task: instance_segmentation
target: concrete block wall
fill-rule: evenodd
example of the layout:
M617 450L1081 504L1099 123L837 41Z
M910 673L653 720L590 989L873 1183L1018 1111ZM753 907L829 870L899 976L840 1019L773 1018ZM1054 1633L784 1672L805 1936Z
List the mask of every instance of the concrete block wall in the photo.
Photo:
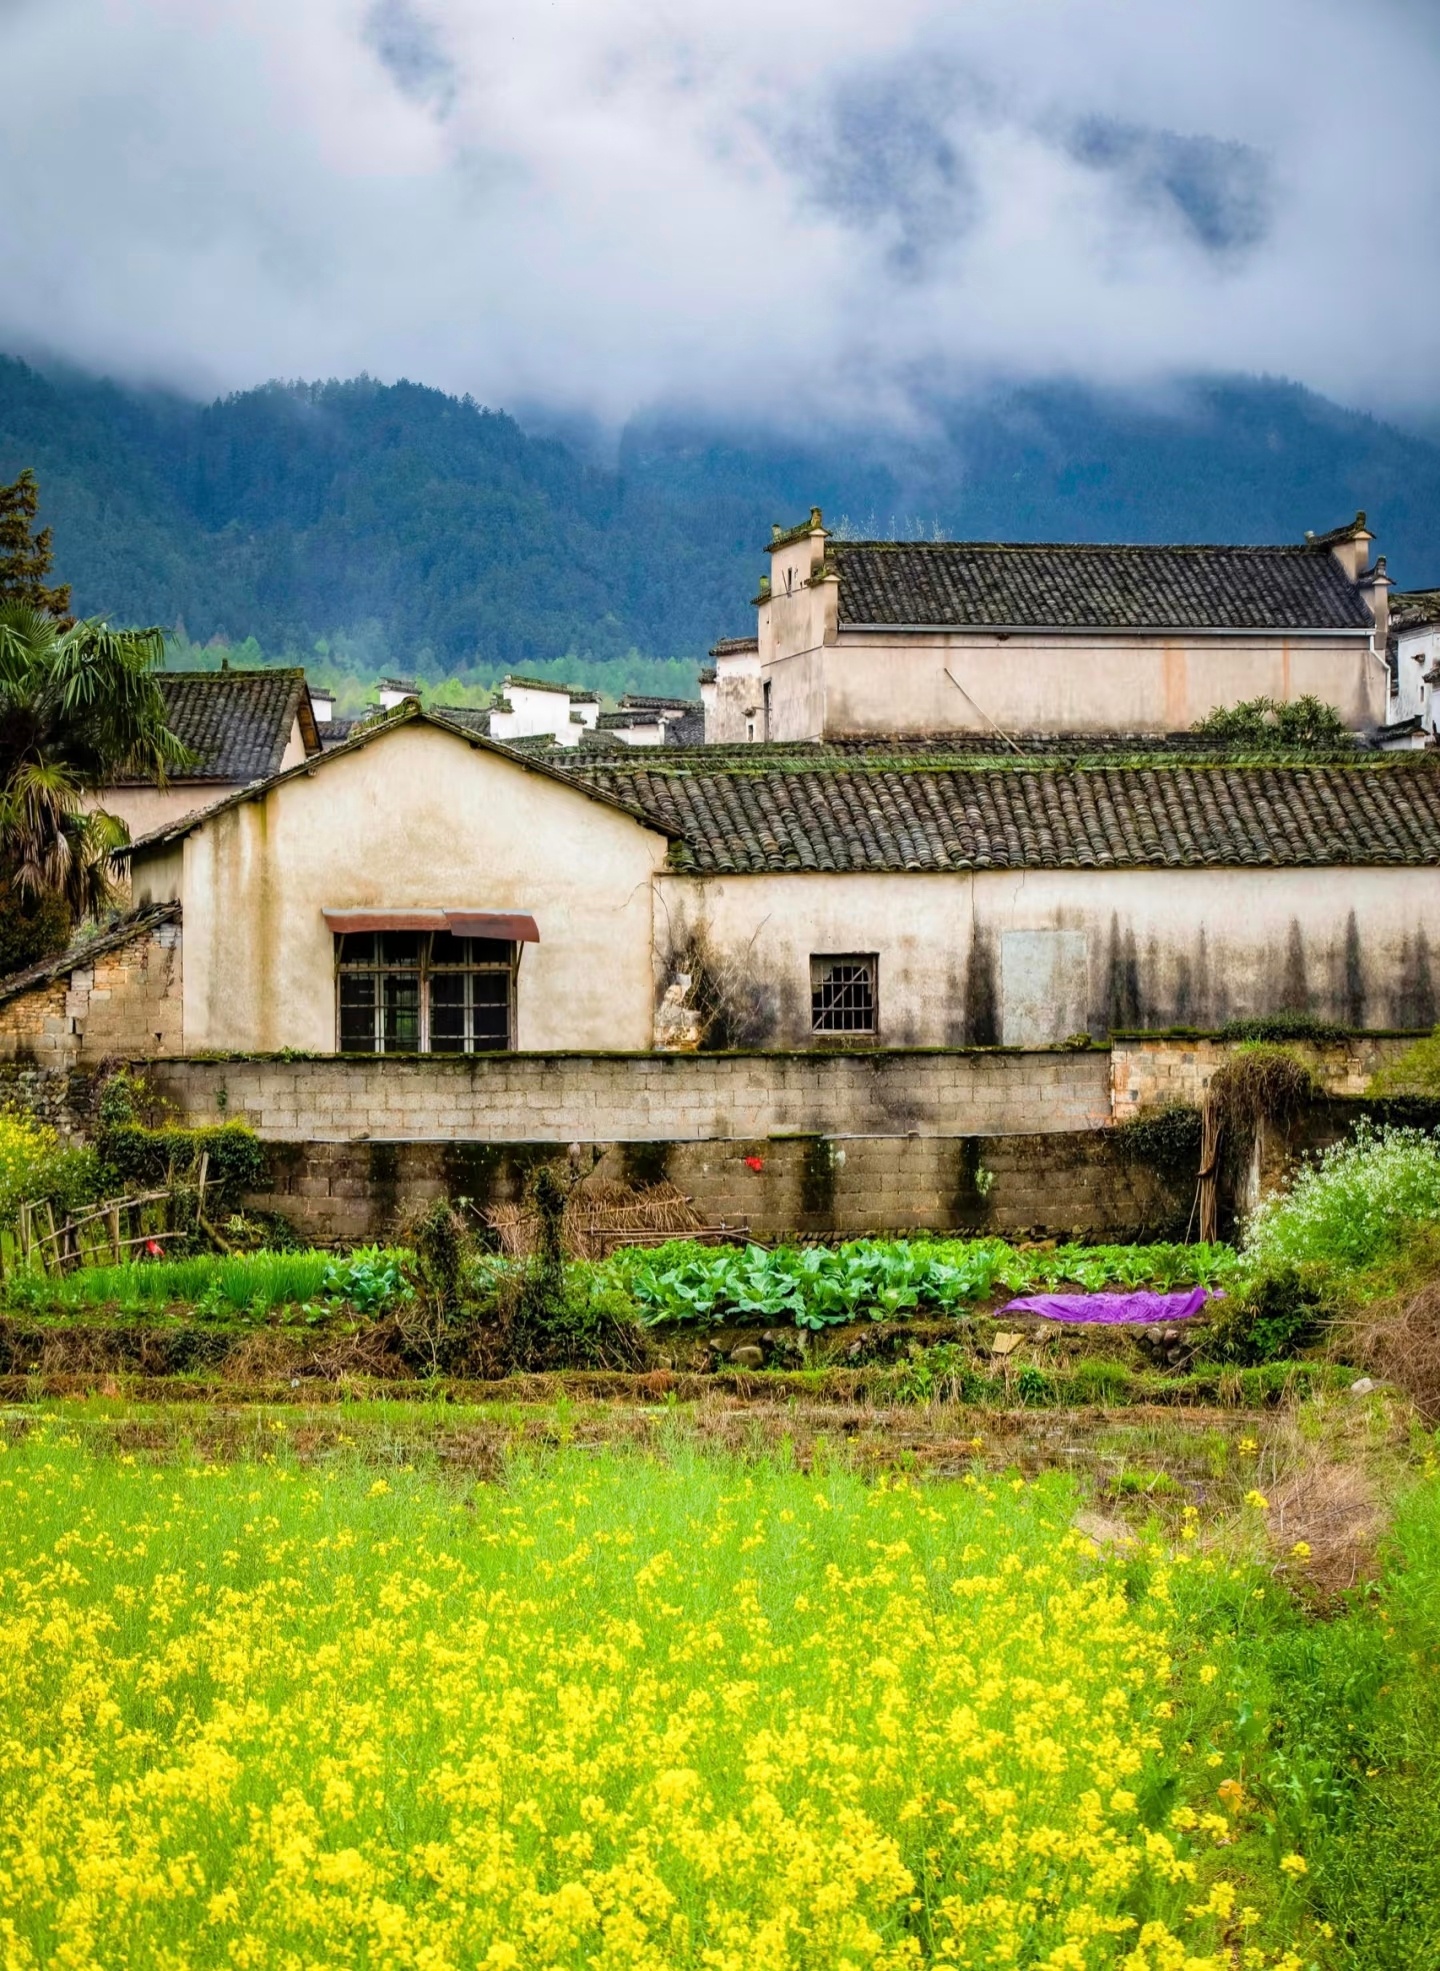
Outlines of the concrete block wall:
M1111 1102L1108 1055L1102 1050L983 1050L859 1054L531 1055L375 1059L246 1057L161 1060L148 1064L152 1085L178 1113L196 1123L243 1116L266 1139L310 1142L458 1140L472 1142L735 1142L789 1134L884 1138L1061 1133L1107 1126Z

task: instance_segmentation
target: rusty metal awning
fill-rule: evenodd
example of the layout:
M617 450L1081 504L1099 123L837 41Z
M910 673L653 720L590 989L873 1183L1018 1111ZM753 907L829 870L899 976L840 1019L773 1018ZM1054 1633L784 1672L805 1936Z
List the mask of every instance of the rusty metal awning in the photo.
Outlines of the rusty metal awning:
M528 914L483 912L462 910L447 910L445 914L449 929L457 936L492 939L510 942L540 942L539 932L534 917Z
M458 936L517 943L541 941L533 915L509 912L492 912L463 908L326 908L321 912L328 929L337 934L377 932L450 932Z

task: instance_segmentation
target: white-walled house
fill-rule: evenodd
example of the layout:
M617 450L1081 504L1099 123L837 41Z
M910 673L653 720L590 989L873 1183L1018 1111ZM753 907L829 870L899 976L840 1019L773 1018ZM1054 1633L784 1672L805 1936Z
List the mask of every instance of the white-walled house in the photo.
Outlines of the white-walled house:
M1362 513L1350 526L1288 546L1175 546L840 540L827 532L817 507L806 524L773 534L770 571L757 598L757 678L758 738L785 742L940 732L1181 732L1217 709L1262 696L1282 702L1311 695L1334 707L1355 731L1375 729L1387 720L1388 577ZM716 737L744 738L720 712L720 662L716 659Z
M548 735L564 748L579 746L584 732L595 729L600 711L598 695L581 687L510 675L505 678L496 705L489 711L489 735L502 742Z
M1436 734L1436 685L1440 683L1440 589L1392 595L1389 614L1390 690L1387 711L1387 725L1398 729L1390 743L1432 744Z
M701 674L706 744L756 743L763 740L761 663L757 636L720 639L710 650L711 666Z
M766 1050L1052 1044L1136 1026L1197 1025L1291 1008L1356 1027L1426 1027L1437 1019L1431 948L1440 900L1440 764L1432 754L1360 756L1354 764L1249 766L1212 757L1071 762L872 750L779 758L751 748L568 755L563 764L512 751L410 704L322 755L155 831L130 854L137 923L165 910L178 933L164 960L182 1016L149 1022L134 1051L458 1052L652 1049L666 996L715 1008L708 1042Z

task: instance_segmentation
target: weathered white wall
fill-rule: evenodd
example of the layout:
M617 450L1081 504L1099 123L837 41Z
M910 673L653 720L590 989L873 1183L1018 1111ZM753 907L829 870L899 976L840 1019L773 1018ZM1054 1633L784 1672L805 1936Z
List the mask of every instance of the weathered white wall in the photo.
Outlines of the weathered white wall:
M1388 718L1396 722L1420 715L1429 731L1435 730L1434 693L1423 675L1440 661L1440 628L1425 626L1399 635L1397 639L1397 694L1390 701Z
M718 654L715 661L716 675L714 684L702 687L702 699L705 705L705 743L710 744L731 744L763 739L759 725L762 703L760 661L757 651Z
M526 1050L565 1047L642 1048L652 1039L651 876L668 849L666 838L569 786L431 725L408 724L205 821L184 840L178 879L175 853L138 856L134 876L136 902L179 895L184 922L184 1042L187 1049L334 1049L336 1036L333 941L320 913L328 908L457 906L531 913L542 942L524 947L518 982L518 1045Z
M1331 704L1355 730L1381 723L1386 715L1385 672L1365 636L1205 637L1038 633L865 633L845 630L827 644L801 644L798 638L814 633L797 596L768 604L776 628L763 676L773 680L773 737L784 739L924 731L1164 732L1185 730L1216 709L1263 695L1284 702L1309 694Z
M677 966L671 956L698 927L734 999L744 1045L810 1046L809 961L812 954L875 952L879 958L880 1045L1045 1044L1118 1026L1189 1024L1208 1026L1290 1005L1350 1025L1417 1027L1435 1021L1440 952L1430 952L1440 901L1440 869L987 871L975 874L787 875L693 879L664 873L657 884L657 982L661 989Z

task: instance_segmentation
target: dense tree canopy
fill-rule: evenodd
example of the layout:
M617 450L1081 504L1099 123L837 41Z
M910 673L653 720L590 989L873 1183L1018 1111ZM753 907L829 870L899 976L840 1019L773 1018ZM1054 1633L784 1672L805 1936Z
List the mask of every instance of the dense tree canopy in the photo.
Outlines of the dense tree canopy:
M0 486L0 601L21 603L69 622L71 586L46 584L53 558L53 530L47 526L37 534L32 532L39 508L39 488L33 471L25 467L11 484Z
M770 521L801 518L815 500L853 532L991 539L1288 541L1367 509L1402 586L1440 580L1434 521L1440 506L1440 447L1285 384L1259 379L1203 380L1157 401L1055 384L999 388L932 404L906 429L866 428L808 410L786 420L758 377L754 407L727 422L671 415L638 419L607 443L585 430L566 442L525 430L512 417L413 383L272 384L205 405L67 375L52 377L0 357L0 474L35 465L81 613L184 629L195 643L256 637L268 657L311 656L317 640L364 642L367 670L433 678L547 671L608 689L648 687L635 663L685 659L688 676L716 636L749 632ZM648 688L675 691L673 674Z
M29 945L54 943L59 927L108 906L115 899L114 851L128 838L124 826L95 804L96 793L119 776L137 774L160 778L188 757L170 728L152 670L163 657L164 639L159 630L116 631L97 621L65 624L54 615L23 602L0 602L0 896L4 902L0 942L13 965L43 954Z

